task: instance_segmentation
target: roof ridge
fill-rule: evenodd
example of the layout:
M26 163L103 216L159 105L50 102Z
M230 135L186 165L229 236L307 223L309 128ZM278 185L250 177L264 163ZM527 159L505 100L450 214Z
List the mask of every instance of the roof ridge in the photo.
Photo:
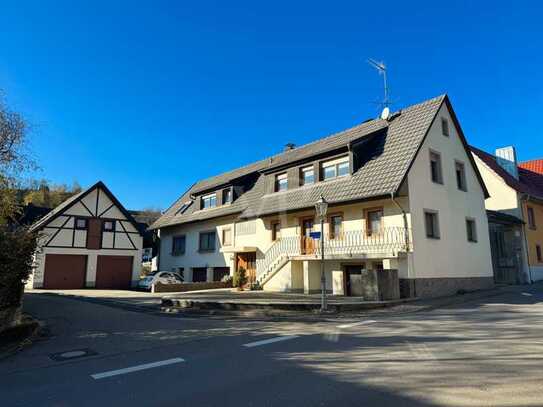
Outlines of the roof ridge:
M337 131L296 147L292 150L280 152L278 153L250 163L196 181L191 188L198 187L199 184L219 177L223 177L231 173L244 170L254 166L264 165L271 160L272 165L273 160L278 158L311 146L342 135L346 133L351 132L378 122L385 121L378 117L373 119L361 122L345 129ZM448 94L444 93L434 97L392 112L391 117L398 113L408 112L417 108L420 108L428 104L434 103L438 100L442 100L446 98Z

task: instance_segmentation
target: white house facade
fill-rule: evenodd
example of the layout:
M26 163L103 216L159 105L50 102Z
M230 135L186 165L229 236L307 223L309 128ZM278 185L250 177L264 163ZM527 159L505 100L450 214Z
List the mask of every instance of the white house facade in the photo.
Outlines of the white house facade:
M184 273L185 281L212 281L243 267L252 282L258 282L264 290L312 293L321 289L321 240L324 236L326 289L334 294L360 296L373 300L418 296L435 296L493 286L493 278L487 220L484 202L487 192L447 96L441 96L397 112L384 119L370 120L352 128L303 146L289 149L282 153L227 173L198 182L167 210L152 227L160 233L159 269ZM329 203L322 232L314 205L322 197Z
M101 181L88 189L68 199L33 225L31 229L39 232L39 243L35 258L35 268L27 284L27 288L71 289L94 287L106 289L127 289L136 284L140 276L142 252L142 234L136 222L129 213Z

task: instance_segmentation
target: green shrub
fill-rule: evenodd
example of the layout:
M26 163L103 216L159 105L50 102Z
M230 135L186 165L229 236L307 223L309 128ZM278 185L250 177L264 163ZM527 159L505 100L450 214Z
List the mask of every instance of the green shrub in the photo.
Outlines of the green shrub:
M234 273L233 278L233 286L235 287L242 288L247 282L247 276L246 271L243 267L239 267Z
M23 291L24 285L32 271L33 258L36 248L37 235L23 228L14 230L10 230L5 227L0 227L0 309L8 308L18 306L20 303Z

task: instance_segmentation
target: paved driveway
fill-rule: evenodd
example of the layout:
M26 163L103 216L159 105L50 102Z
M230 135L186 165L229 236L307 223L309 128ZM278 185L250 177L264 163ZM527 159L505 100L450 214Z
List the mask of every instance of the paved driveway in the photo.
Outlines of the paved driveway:
M2 406L81 406L111 405L150 406L284 406L288 405L307 406L541 406L543 398L543 287L539 285L504 292L497 296L450 307L399 315L388 313L369 318L363 315L346 318L317 321L165 317L143 312L134 312L70 298L33 293L26 296L27 310L47 322L51 329L51 338L35 344L14 357L0 362L0 380L2 391ZM61 361L51 359L51 354L76 351L89 348L93 354Z

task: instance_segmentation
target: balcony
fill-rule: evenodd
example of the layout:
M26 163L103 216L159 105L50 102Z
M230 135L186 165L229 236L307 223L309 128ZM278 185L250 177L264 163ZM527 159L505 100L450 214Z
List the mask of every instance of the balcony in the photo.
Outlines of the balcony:
M410 230L402 227L388 227L377 232L369 233L365 230L356 230L343 232L331 239L328 233L324 235L324 249L325 259L376 258L397 257L399 253L405 253L410 251ZM303 236L288 236L278 240L265 252L263 257L257 260L257 279L264 278L277 269L288 260L307 260L321 258L321 248L320 239L315 239Z

